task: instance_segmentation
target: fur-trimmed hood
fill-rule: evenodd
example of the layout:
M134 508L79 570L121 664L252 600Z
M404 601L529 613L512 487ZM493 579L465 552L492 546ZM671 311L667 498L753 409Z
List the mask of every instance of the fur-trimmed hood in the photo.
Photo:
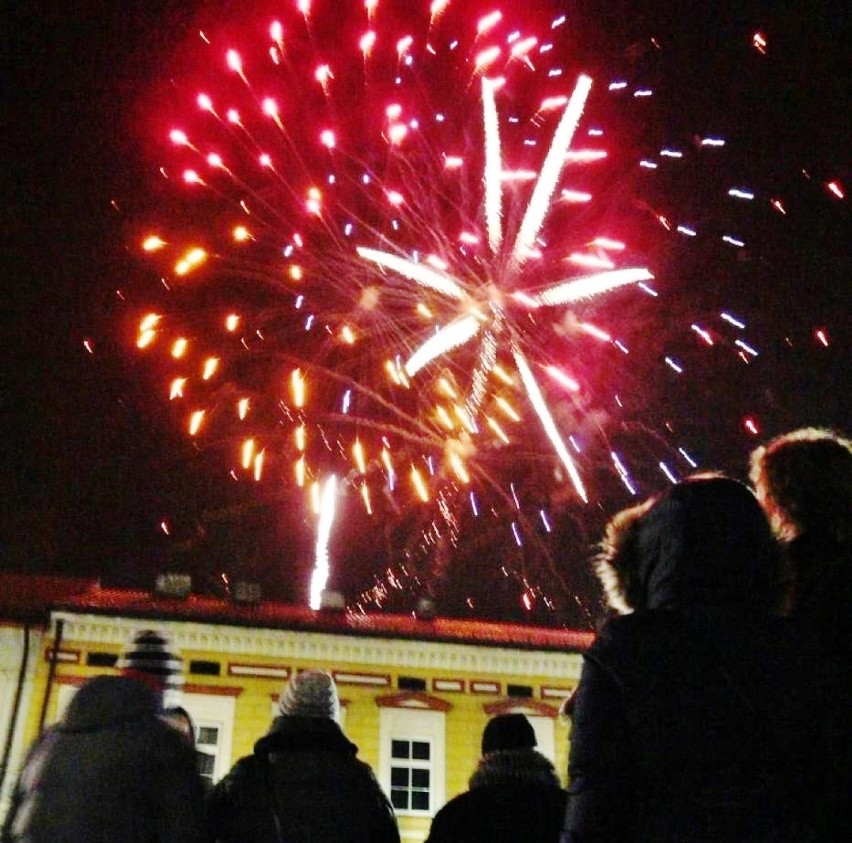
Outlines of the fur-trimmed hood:
M697 606L736 606L767 610L773 608L777 601L782 573L779 553L767 519L752 492L740 482L720 476L703 476L677 483L666 495L620 513L609 522L596 567L610 605L622 614L639 609L667 609Z
M553 764L543 755L535 749L524 748L513 750L501 750L487 753L481 758L475 771L471 777L469 784L471 790L478 788L510 785L560 789L561 785Z

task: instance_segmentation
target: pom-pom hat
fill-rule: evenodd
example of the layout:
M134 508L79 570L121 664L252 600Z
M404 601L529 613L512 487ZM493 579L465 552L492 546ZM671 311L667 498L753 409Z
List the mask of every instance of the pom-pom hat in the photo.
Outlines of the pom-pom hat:
M340 717L340 704L337 690L332 676L325 671L310 669L299 673L292 678L285 688L279 699L279 711L281 715L314 718L327 718L339 723Z

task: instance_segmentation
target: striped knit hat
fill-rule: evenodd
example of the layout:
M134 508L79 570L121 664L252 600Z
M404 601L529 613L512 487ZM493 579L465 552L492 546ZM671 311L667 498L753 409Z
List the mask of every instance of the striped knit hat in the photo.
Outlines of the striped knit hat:
M117 665L123 675L139 680L153 687L163 695L163 705L167 707L177 704L183 684L182 659L177 653L171 651L169 641L163 634L148 629L134 634Z

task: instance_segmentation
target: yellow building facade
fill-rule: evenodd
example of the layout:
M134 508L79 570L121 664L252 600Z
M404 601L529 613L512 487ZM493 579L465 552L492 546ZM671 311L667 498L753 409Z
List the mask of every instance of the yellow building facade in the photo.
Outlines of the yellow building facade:
M568 745L568 724L558 716L559 707L579 681L582 650L592 641L589 633L469 621L331 612L268 603L245 605L192 595L180 601L146 593L95 589L53 609L31 671L32 683L19 741L28 746L44 726L58 719L78 686L92 675L115 672L115 662L132 633L149 627L166 633L185 661L183 704L195 721L204 774L213 782L221 778L238 758L252 753L254 742L269 729L279 694L288 678L308 667L325 669L335 677L342 703L344 732L359 748L359 757L370 764L394 804L403 841L424 841L435 812L452 796L464 791L479 758L481 733L488 719L496 713L521 712L528 716L536 732L540 751L552 759L564 783Z

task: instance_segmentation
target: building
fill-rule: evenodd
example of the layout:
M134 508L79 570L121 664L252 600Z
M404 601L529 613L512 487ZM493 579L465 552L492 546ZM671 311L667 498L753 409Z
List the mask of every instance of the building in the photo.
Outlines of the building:
M298 670L317 666L334 674L343 703L345 732L360 748L359 756L372 766L395 807L404 841L424 840L433 814L451 797L464 790L478 759L481 733L490 715L512 711L527 714L537 732L539 747L565 776L568 727L558 716L559 706L580 679L581 651L591 643L592 633L463 620L391 615L367 615L262 602L244 603L194 595L178 598L137 591L105 589L94 586L56 602L49 614L49 628L31 649L27 713L18 717L17 745L28 745L44 725L57 720L78 686L92 675L112 671L123 646L135 630L150 627L167 632L185 662L184 705L195 720L204 773L214 782L266 732L285 681ZM21 756L9 769L17 776Z

